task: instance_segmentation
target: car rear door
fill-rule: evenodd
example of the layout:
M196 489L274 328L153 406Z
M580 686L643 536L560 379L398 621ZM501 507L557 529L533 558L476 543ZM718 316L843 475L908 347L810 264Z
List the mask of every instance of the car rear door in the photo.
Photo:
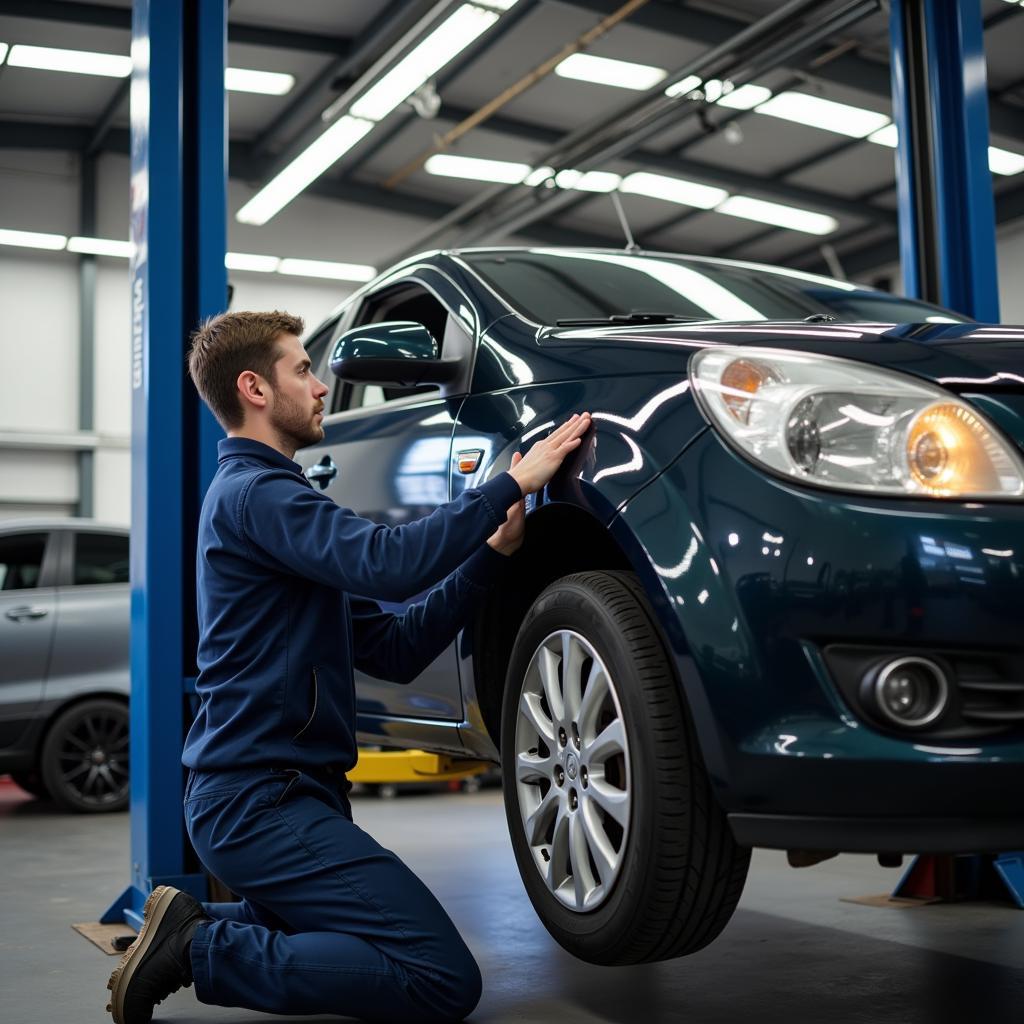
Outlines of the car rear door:
M61 532L40 529L0 534L0 751L16 746L34 716L42 698L49 665L56 620L57 597L55 583L61 539Z
M394 526L419 518L449 500L449 467L451 436L462 396L444 397L436 387L395 388L345 383L334 377L327 366L330 349L328 345L316 372L332 388L322 441L299 452L295 457L311 479L319 473L314 483L340 504L373 521ZM467 321L468 305L463 297L449 294L450 283L442 275L426 273L389 282L363 298L340 325L338 331L370 323L400 320L423 323L440 343L442 357L471 359L475 325ZM450 646L411 685L400 687L356 673L357 706L361 729L376 732L375 717L462 721L462 706L454 646ZM408 603L384 605L388 610L401 611Z
M127 532L80 529L68 532L68 574L60 579L58 620L50 669L45 688L46 701L59 701L88 692L129 693L129 641L130 619L129 538Z

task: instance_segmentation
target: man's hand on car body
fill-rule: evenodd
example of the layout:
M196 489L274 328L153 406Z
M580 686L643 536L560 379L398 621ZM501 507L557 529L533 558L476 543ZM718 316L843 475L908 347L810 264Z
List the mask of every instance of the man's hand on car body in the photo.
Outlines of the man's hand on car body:
M510 466L509 473L519 484L524 496L542 489L552 478L568 454L580 445L583 435L591 425L590 412L584 412L573 416L545 438L538 440L521 461Z
M526 457L517 452L513 455L509 472L521 487L524 497L509 508L507 521L486 541L490 547L503 555L510 556L521 547L525 533L525 495L539 489L550 480L568 453L578 447L591 422L589 412L574 416L545 439L536 443ZM525 465L531 458L535 461L533 468Z

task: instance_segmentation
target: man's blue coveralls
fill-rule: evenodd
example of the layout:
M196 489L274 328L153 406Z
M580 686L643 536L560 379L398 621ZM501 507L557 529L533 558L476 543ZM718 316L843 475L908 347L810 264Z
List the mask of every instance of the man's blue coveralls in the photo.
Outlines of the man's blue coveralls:
M295 462L268 446L250 439L228 438L219 443L219 467L202 506L198 543L199 711L187 737L182 761L190 768L184 811L190 838L205 867L243 899L239 904L207 904L214 921L198 926L190 947L196 994L202 1002L292 1014L330 1013L379 1020L414 1021L457 1020L472 1011L482 990L478 967L447 915L422 882L395 856L352 823L344 773L357 763L353 667L385 680L410 682L453 641L484 589L508 562L484 543L522 494L515 480L505 472L422 519L394 528L370 523L312 488ZM444 581L400 616L382 611L375 600L398 602Z

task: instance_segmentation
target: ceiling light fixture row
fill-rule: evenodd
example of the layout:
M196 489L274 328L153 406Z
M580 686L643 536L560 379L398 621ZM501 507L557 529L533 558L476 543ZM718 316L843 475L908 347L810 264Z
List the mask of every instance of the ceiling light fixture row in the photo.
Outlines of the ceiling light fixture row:
M317 260L228 252L225 256L225 267L230 270L270 273L362 283L373 279L377 272L374 266ZM132 243L128 241L47 233L5 229L0 229L0 245L124 258L132 256Z
M888 115L804 93L788 91L773 96L769 88L751 83L734 88L730 82L716 79L703 80L697 75L690 75L664 89L665 96L687 95L701 91L706 101L724 107L758 113L894 148L897 144L897 128ZM661 83L669 73L658 67L585 54L574 54L554 68L556 74L566 78L631 90L644 91ZM1024 171L1024 155L990 145L988 152L990 172L1002 175L1013 175Z
M132 72L132 57L124 55L29 45L0 43L0 65L7 58L6 65L14 67L126 79ZM295 79L291 74L228 67L225 71L225 89L232 91L271 95L285 95L293 88Z
M238 210L235 218L242 223L263 225L359 142L376 126L495 24L505 12L514 6L517 0L479 0L460 4L392 67L365 88L347 107L347 111ZM333 116L336 103L325 111L325 117Z
M508 184L522 184L534 187L550 182L554 187L602 193L618 191L721 213L817 235L830 234L838 228L838 220L828 215L741 195L732 195L724 189L663 175L646 172L635 172L624 177L610 172L566 169L556 172L551 167L531 168L528 164L457 156L449 154L437 154L426 161L425 169L431 174Z

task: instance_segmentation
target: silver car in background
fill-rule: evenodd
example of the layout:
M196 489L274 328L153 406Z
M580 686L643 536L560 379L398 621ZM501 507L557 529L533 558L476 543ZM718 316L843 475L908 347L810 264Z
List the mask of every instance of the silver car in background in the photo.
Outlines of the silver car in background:
M38 519L0 520L0 773L10 773L19 786L68 810L84 812L122 810L127 807L129 762L128 731L130 594L128 528L86 519Z

